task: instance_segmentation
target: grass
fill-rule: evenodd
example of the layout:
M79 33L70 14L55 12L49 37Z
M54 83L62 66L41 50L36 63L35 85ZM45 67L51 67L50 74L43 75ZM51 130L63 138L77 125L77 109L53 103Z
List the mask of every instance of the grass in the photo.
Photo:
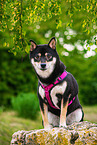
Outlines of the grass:
M0 114L0 145L10 145L11 138L13 133L19 130L26 130L41 129L42 127L41 123L42 121L41 116L42 115L38 114L37 120L34 120L26 119L18 117L17 113L13 111L7 111Z
M97 106L85 106L83 107L84 113L84 120L94 123L97 123Z
M17 113L13 111L8 111L4 112L0 112L0 145L9 145L11 140L12 134L17 131L20 130L28 130L39 129L43 128L41 124L42 124L42 119L40 113L38 115L37 120L34 120L26 119L18 117ZM84 106L83 109L85 113L85 118L83 119L89 121L93 123L97 123L97 106Z

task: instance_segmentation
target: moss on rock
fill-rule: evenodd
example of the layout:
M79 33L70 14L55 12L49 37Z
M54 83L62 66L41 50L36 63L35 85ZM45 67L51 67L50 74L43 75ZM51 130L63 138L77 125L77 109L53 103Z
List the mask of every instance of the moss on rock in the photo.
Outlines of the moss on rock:
M91 122L83 121L85 122L75 123L74 123L66 128L54 128L49 130L43 129L37 130L25 131L21 131L15 132L12 136L11 145L43 145L69 145L73 144L78 145L82 145L86 144L90 145L97 144L97 124L89 123Z

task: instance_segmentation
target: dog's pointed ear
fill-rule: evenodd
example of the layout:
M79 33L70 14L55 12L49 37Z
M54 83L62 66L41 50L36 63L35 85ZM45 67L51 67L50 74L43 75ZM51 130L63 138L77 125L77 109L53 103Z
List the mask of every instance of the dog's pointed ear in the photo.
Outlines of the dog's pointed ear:
M31 44L30 51L32 51L36 48L37 44L32 40L28 41L32 43Z
M56 38L55 37L51 38L51 39L48 44L50 47L50 48L55 49L56 49Z

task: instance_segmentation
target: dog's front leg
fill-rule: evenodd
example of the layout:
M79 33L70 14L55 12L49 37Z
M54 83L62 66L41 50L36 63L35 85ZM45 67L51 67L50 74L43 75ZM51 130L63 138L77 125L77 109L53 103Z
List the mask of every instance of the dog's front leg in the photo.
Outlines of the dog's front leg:
M45 130L46 129L50 129L50 126L48 120L48 108L46 104L44 102L43 105L43 110L41 109L42 118L43 120Z
M61 110L60 119L60 123L59 127L66 127L66 116L68 105L68 99L67 101L64 105L64 103L63 99L65 98L62 98L61 103Z

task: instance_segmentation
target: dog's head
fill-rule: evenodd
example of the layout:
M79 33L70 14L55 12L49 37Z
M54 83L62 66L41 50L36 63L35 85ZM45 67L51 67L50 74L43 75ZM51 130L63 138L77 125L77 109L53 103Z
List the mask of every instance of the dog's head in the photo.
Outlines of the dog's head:
M56 51L56 40L54 36L53 39L52 37L48 44L41 45L37 45L33 40L30 40L31 44L30 53L30 59L33 66L36 72L39 76L43 78L47 78L51 75L54 70L58 60L59 60L59 57Z

